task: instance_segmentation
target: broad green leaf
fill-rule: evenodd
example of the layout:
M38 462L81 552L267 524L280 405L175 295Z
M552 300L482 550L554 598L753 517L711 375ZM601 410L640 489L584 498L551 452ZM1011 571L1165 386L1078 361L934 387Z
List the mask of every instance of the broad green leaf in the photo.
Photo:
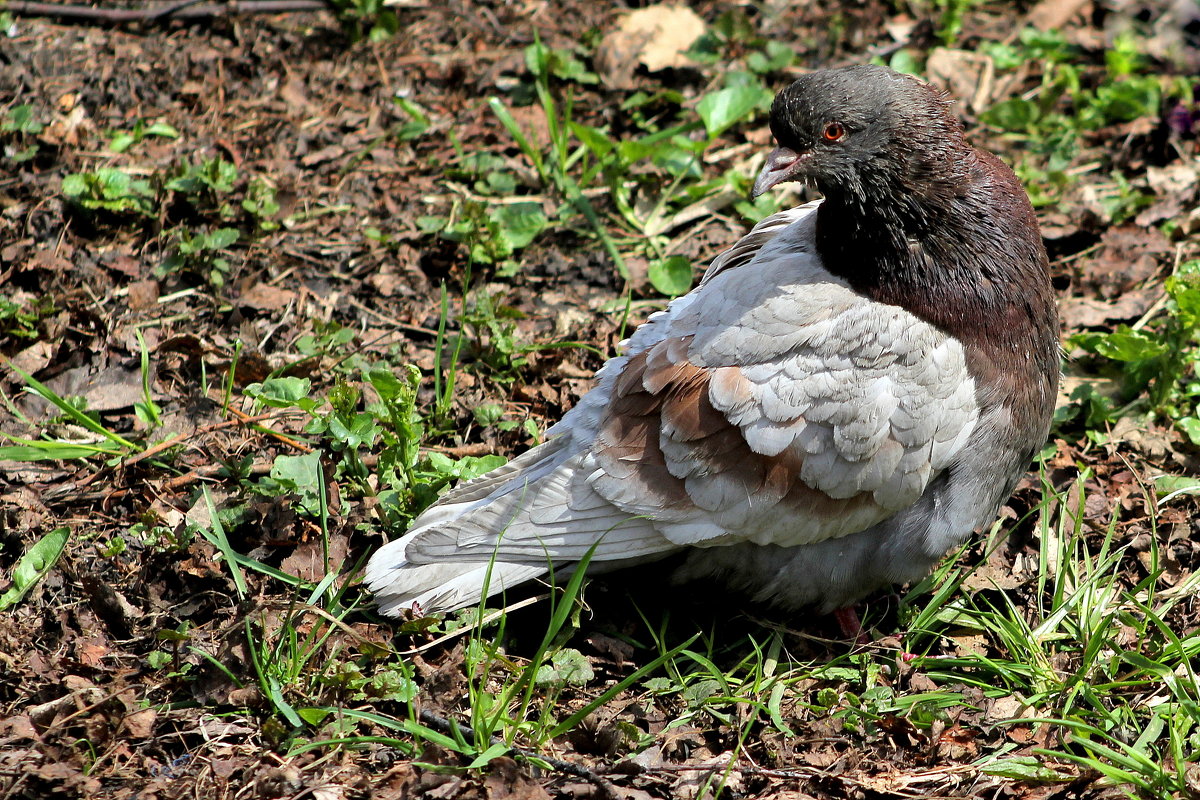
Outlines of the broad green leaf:
M1176 422L1177 427L1186 434L1193 445L1200 446L1200 418L1193 416L1179 418Z
M527 246L547 225L547 218L537 203L525 203L503 204L493 211L491 217L498 224L500 238L512 249L519 249Z
M114 135L109 143L109 150L115 153L123 153L136 142L134 135L127 132L122 132Z
M693 275L690 261L682 256L671 256L651 263L647 274L649 280L656 290L665 295L673 297L686 293L691 287Z
M765 47L765 52L754 52L749 54L746 59L747 66L756 73L766 73L781 70L791 65L795 57L795 52L790 46L780 41L768 40Z
M266 379L262 384L248 386L246 390L247 394L258 399L265 404L274 407L286 408L298 405L301 400L307 399L311 386L311 379L286 376Z
M702 120L709 139L713 139L735 124L749 117L761 101L765 90L761 87L743 85L719 90L703 97L697 106L697 112Z
M1200 494L1200 479L1187 476L1162 475L1155 482L1155 491L1160 496L1159 505L1164 504L1178 496Z
M612 139L603 131L597 128L572 121L569 125L571 131L596 157L602 158L612 151L615 146Z
M63 177L61 185L61 190L66 196L74 198L83 195L87 190L87 183L83 174L73 173Z
M508 745L502 742L497 742L480 754L468 765L468 769L475 769L480 768L486 765L496 758L506 755L511 749Z
M1031 101L1018 97L1003 101L994 105L981 115L981 119L988 124L993 125L1006 131L1017 132L1024 132L1030 129L1038 120L1041 114L1036 104Z
M218 250L228 247L237 241L239 237L239 231L235 228L220 228L207 234L207 249Z
M423 215L416 218L417 227L424 233L429 234L440 232L445 228L448 220L443 216Z
M174 127L168 123L159 121L149 126L143 133L148 136L152 135L167 138L175 139L180 137L179 131Z
M281 455L276 457L270 473L271 477L281 485L291 490L300 492L314 491L319 484L320 460L320 452L316 451L300 456Z
M1107 358L1124 362L1141 361L1164 355L1168 350L1168 346L1161 341L1139 331L1135 331L1125 326L1121 326L1114 332L1105 334L1099 333L1083 333L1070 338L1072 342L1094 354Z
M538 670L534 681L538 685L572 684L585 685L594 678L594 671L590 663L584 655L574 648L565 648L553 654L550 664L544 664Z
M916 51L908 48L902 48L892 55L888 64L890 68L899 72L920 76L922 66Z
M30 134L36 134L41 132L44 126L35 120L32 106L27 103L12 107L8 112L7 119L0 123L0 131Z
M304 708L295 709L296 715L305 722L313 726L317 726L330 715L331 711L324 708L306 707Z

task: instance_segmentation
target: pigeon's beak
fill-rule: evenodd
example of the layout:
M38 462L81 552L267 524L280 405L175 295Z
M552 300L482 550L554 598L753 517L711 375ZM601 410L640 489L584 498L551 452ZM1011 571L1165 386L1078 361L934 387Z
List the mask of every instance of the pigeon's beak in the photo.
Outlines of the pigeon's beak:
M787 147L779 147L771 152L757 178L752 190L752 197L756 198L775 185L794 179L802 161L802 155Z

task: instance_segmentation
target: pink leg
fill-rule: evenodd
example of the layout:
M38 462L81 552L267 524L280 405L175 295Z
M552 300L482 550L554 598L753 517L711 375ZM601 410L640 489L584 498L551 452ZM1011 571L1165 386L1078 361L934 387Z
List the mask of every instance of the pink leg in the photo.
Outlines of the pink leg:
M832 612L843 635L861 645L870 644L871 640L862 627L855 609L851 605L837 609Z

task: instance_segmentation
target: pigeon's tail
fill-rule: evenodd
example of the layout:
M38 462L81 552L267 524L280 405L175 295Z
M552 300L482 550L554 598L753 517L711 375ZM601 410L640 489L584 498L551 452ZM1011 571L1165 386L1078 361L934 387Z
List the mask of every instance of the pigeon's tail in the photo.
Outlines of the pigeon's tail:
M397 616L409 608L419 613L444 612L478 604L485 595L489 597L526 581L545 575L549 570L547 565L505 563L494 560L487 562L452 562L425 564L410 563L405 557L405 549L415 534L409 534L385 546L372 557L366 573L367 586L374 592L381 614Z
M568 435L547 442L494 471L455 488L417 518L407 535L379 549L368 562L364 578L384 614L396 615L415 605L424 613L448 611L476 604L481 600L548 573L566 571L588 556L596 567L606 568L647 560L678 548L655 531L645 518L632 517L596 494L587 478L596 470L588 453L572 453Z

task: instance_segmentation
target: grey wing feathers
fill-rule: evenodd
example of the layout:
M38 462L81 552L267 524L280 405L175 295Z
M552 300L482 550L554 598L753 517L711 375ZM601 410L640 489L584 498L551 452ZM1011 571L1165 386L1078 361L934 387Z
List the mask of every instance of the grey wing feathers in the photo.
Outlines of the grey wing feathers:
M818 200L791 209L787 209L768 216L755 225L749 233L743 237L730 248L717 256L706 271L701 282L701 287L718 274L747 264L754 259L763 246L783 230L794 223L813 214L822 201Z

